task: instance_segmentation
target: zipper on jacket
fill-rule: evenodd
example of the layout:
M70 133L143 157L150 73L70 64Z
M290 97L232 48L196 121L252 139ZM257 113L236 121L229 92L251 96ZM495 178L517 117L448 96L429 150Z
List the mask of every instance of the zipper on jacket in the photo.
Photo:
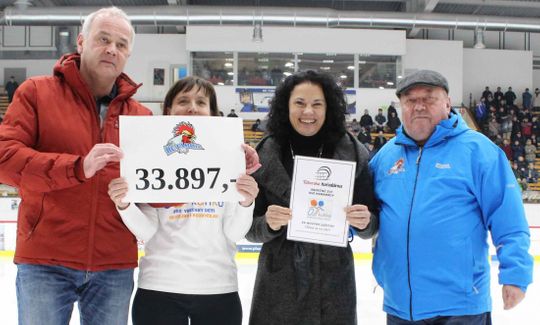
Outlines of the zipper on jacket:
M99 196L99 178L100 178L98 170L91 180L92 184L92 188L91 209L91 213L88 222L89 222L88 245L87 266L87 271L91 271L93 263L93 255L95 251L95 232L97 216ZM101 125L100 120L100 116L97 111L96 104L94 100L94 105L93 114L97 119L97 124L95 125L97 128L97 133L93 136L95 136L93 147L96 144L102 143Z
M408 217L407 234L407 266L408 284L410 293L409 304L410 320L413 321L412 294L411 276L410 263L410 226L413 206L418 178L420 163L422 155L423 150L423 146L420 146L418 156L416 160L416 172L413 190L411 201L410 209Z

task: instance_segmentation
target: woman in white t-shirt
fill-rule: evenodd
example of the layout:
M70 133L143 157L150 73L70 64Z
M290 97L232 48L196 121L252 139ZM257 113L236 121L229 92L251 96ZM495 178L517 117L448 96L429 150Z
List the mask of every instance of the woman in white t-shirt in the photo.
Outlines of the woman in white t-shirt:
M145 242L145 256L141 258L137 291L133 302L132 317L134 325L147 324L240 325L242 321L242 309L238 293L237 272L235 260L236 247L235 242L243 238L250 228L252 222L253 202L258 193L258 186L254 179L249 175L260 167L259 161L256 151L245 144L247 173L237 178L236 187L246 200L237 203L227 202L194 202L175 204L132 204L123 202L127 189L127 182L122 178L113 179L109 186L109 195L116 205L125 224L136 237ZM196 77L188 77L177 82L167 93L164 103L164 115L219 115L214 87L206 80Z

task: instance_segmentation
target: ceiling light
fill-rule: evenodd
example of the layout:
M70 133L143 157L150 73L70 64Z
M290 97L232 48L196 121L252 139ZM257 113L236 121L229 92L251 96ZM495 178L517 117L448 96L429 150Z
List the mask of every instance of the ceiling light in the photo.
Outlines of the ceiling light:
M324 63L334 63L334 60L331 60L327 59L322 61Z
M224 65L224 67L231 67L234 65L232 63L228 62L227 61Z
M231 76L235 75L234 74L233 72L228 72L227 74Z
M262 25L258 23L255 23L253 29L252 41L255 42L263 42Z
M395 84L392 82L386 82L388 83L386 84L391 86Z
M350 70L354 70L354 66L350 65L352 66L348 66L347 69Z
M346 79L347 77L347 76L343 74L341 75L340 76L341 79Z
M294 65L295 64L291 62L287 62L286 64L285 62L285 67L293 67Z

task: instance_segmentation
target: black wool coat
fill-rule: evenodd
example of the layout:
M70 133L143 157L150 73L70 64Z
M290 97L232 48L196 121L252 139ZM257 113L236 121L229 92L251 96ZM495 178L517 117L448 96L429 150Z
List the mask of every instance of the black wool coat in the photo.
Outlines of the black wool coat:
M291 180L281 161L281 147L273 136L268 136L257 147L262 166L253 176L259 184L260 191L256 201L253 224L246 237L250 241L263 243L259 258L251 309L249 325L352 325L357 323L356 314L356 295L354 262L351 247L337 247L286 240L287 228L283 227L278 231L271 230L266 223L265 214L269 205L289 206L291 190ZM369 153L354 137L347 133L336 144L333 159L352 161L357 161L353 204L366 204L372 213L372 219L367 229L357 232L361 238L371 238L378 229L378 210L373 191L373 185L368 166Z

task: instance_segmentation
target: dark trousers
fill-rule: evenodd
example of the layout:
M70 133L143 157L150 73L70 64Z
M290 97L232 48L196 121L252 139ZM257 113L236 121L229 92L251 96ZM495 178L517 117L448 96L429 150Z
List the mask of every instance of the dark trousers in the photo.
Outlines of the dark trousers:
M387 314L387 325L491 325L491 316L490 312L477 315L453 316L439 316L427 319L416 321L412 321L406 320Z
M136 293L133 304L132 317L134 325L202 325L241 325L242 321L242 308L238 292L222 294L208 295L179 294L142 289L139 288Z

